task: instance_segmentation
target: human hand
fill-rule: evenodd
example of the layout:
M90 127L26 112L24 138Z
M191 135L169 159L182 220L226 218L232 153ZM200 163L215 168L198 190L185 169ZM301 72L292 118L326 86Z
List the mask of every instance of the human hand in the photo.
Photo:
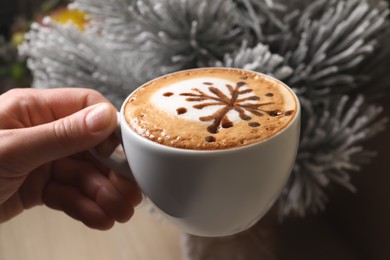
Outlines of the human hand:
M93 90L72 88L43 90L31 89L15 89L0 95L0 223L14 217L25 209L38 205L45 204L51 208L63 211L70 216L82 222L89 227L103 230L111 228L115 222L124 222L129 220L134 212L134 208L141 200L141 194L136 184L116 174L97 162L87 150L93 148L109 138L116 127L117 123L116 110L102 95Z

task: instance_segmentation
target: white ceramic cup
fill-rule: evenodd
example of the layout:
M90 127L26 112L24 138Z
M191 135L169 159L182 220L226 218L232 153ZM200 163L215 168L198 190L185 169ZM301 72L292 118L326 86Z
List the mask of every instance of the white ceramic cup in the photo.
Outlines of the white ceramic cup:
M125 118L124 111L125 104L132 94L125 100L118 115L121 132L121 137L127 161L123 162L119 153L103 161L113 169L136 181L142 191L161 212L165 216L183 231L191 234L210 237L231 235L247 229L257 222L270 208L277 199L287 180L294 164L298 148L300 127L300 105L297 97L283 82L279 83L289 89L297 104L297 111L289 124L275 135L265 140L246 146L222 150L189 150L170 147L154 142L139 135L131 129ZM127 162L132 170L128 169Z

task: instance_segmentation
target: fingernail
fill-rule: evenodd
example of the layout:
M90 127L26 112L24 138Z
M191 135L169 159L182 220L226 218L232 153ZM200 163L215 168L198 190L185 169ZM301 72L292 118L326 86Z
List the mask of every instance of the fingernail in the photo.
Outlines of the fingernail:
M105 128L109 123L111 119L110 118L111 115L110 110L111 109L109 104L102 103L102 104L95 105L88 113L85 119L86 124L89 130L93 132L99 132Z

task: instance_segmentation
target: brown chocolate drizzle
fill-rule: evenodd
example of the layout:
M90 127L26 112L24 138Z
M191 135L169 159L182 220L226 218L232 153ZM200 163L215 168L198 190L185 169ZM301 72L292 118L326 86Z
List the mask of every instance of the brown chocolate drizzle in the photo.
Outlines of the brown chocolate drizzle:
M222 124L220 125L224 128L228 128L233 127L233 122L232 122L227 119L227 117L224 117L222 120Z
M205 139L205 141L210 143L211 142L215 142L216 140L216 138L212 136L206 136Z
M280 110L275 110L271 111L263 111L269 114L270 116L274 117L282 115L284 113Z
M255 128L255 127L259 127L260 125L260 123L256 122L249 122L248 125Z
M178 108L176 110L178 115L179 115L183 114L187 112L187 109L183 107Z
M168 97L173 96L171 95L175 95L171 92L167 92L163 94L163 96Z
M287 116L291 116L294 112L294 110L289 110L285 112L284 115Z
M207 131L210 133L214 134L218 133L218 129L222 121L227 125L227 124L231 124L231 126L233 126L233 122L230 121L226 115L230 110L231 109L227 106L224 107L218 110L213 114L209 116L202 117L198 118L202 121L209 121L214 120L212 124L207 127Z
M213 83L209 82L203 82L204 85L213 85Z
M245 94L253 92L253 90L251 89L245 89L247 90L240 91L239 94ZM261 97L254 96L253 97L258 98L254 100L259 100L260 98Z
M273 97L275 95L272 93L266 93L265 96L269 97Z
M187 97L185 101L196 102L209 101L194 105L193 108L198 109L202 109L209 106L222 106L217 111L210 115L201 117L199 119L200 121L205 122L212 121L210 125L207 127L207 131L212 134L217 134L220 127L225 128L233 127L233 123L228 119L227 115L229 111L234 110L239 113L239 117L243 120L248 121L253 118L245 113L248 112L257 116L262 116L265 114L272 116L277 116L282 113L280 110L268 111L262 109L263 106L274 104L273 102L261 103L253 103L253 101L260 101L260 97L254 95L247 97L240 98L240 95L247 94L253 92L253 89L247 89L241 90L241 87L245 86L248 84L243 81L238 81L234 87L229 84L225 85L231 95L228 96L219 89L213 86L207 87L212 94L207 94L196 87L191 90L194 92L186 93L182 93L179 95ZM205 82L202 84L210 85L209 82ZM256 125L251 127L257 127Z

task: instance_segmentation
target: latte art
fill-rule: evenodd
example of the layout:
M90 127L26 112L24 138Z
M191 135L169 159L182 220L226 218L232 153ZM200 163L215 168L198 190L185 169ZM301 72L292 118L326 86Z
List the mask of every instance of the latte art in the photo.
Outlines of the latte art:
M208 127L209 133L217 133L219 127L227 128L233 126L233 123L243 119L246 120L250 117L245 114L245 110L249 111L251 110L255 112L257 104L252 101L259 101L261 97L253 96L252 89L249 89L244 82L240 82L236 83L222 79L204 78L197 78L177 83L162 89L154 94L151 99L152 103L161 109L172 115L182 115L181 118L199 122L215 121Z
M278 81L257 73L234 69L214 68L208 69L200 69L175 73L155 80L138 89L130 98L125 108L126 117L130 127L142 136L162 144L178 148L207 150L212 149L226 149L246 145L266 139L283 129L291 120L295 114L297 104L290 90Z

